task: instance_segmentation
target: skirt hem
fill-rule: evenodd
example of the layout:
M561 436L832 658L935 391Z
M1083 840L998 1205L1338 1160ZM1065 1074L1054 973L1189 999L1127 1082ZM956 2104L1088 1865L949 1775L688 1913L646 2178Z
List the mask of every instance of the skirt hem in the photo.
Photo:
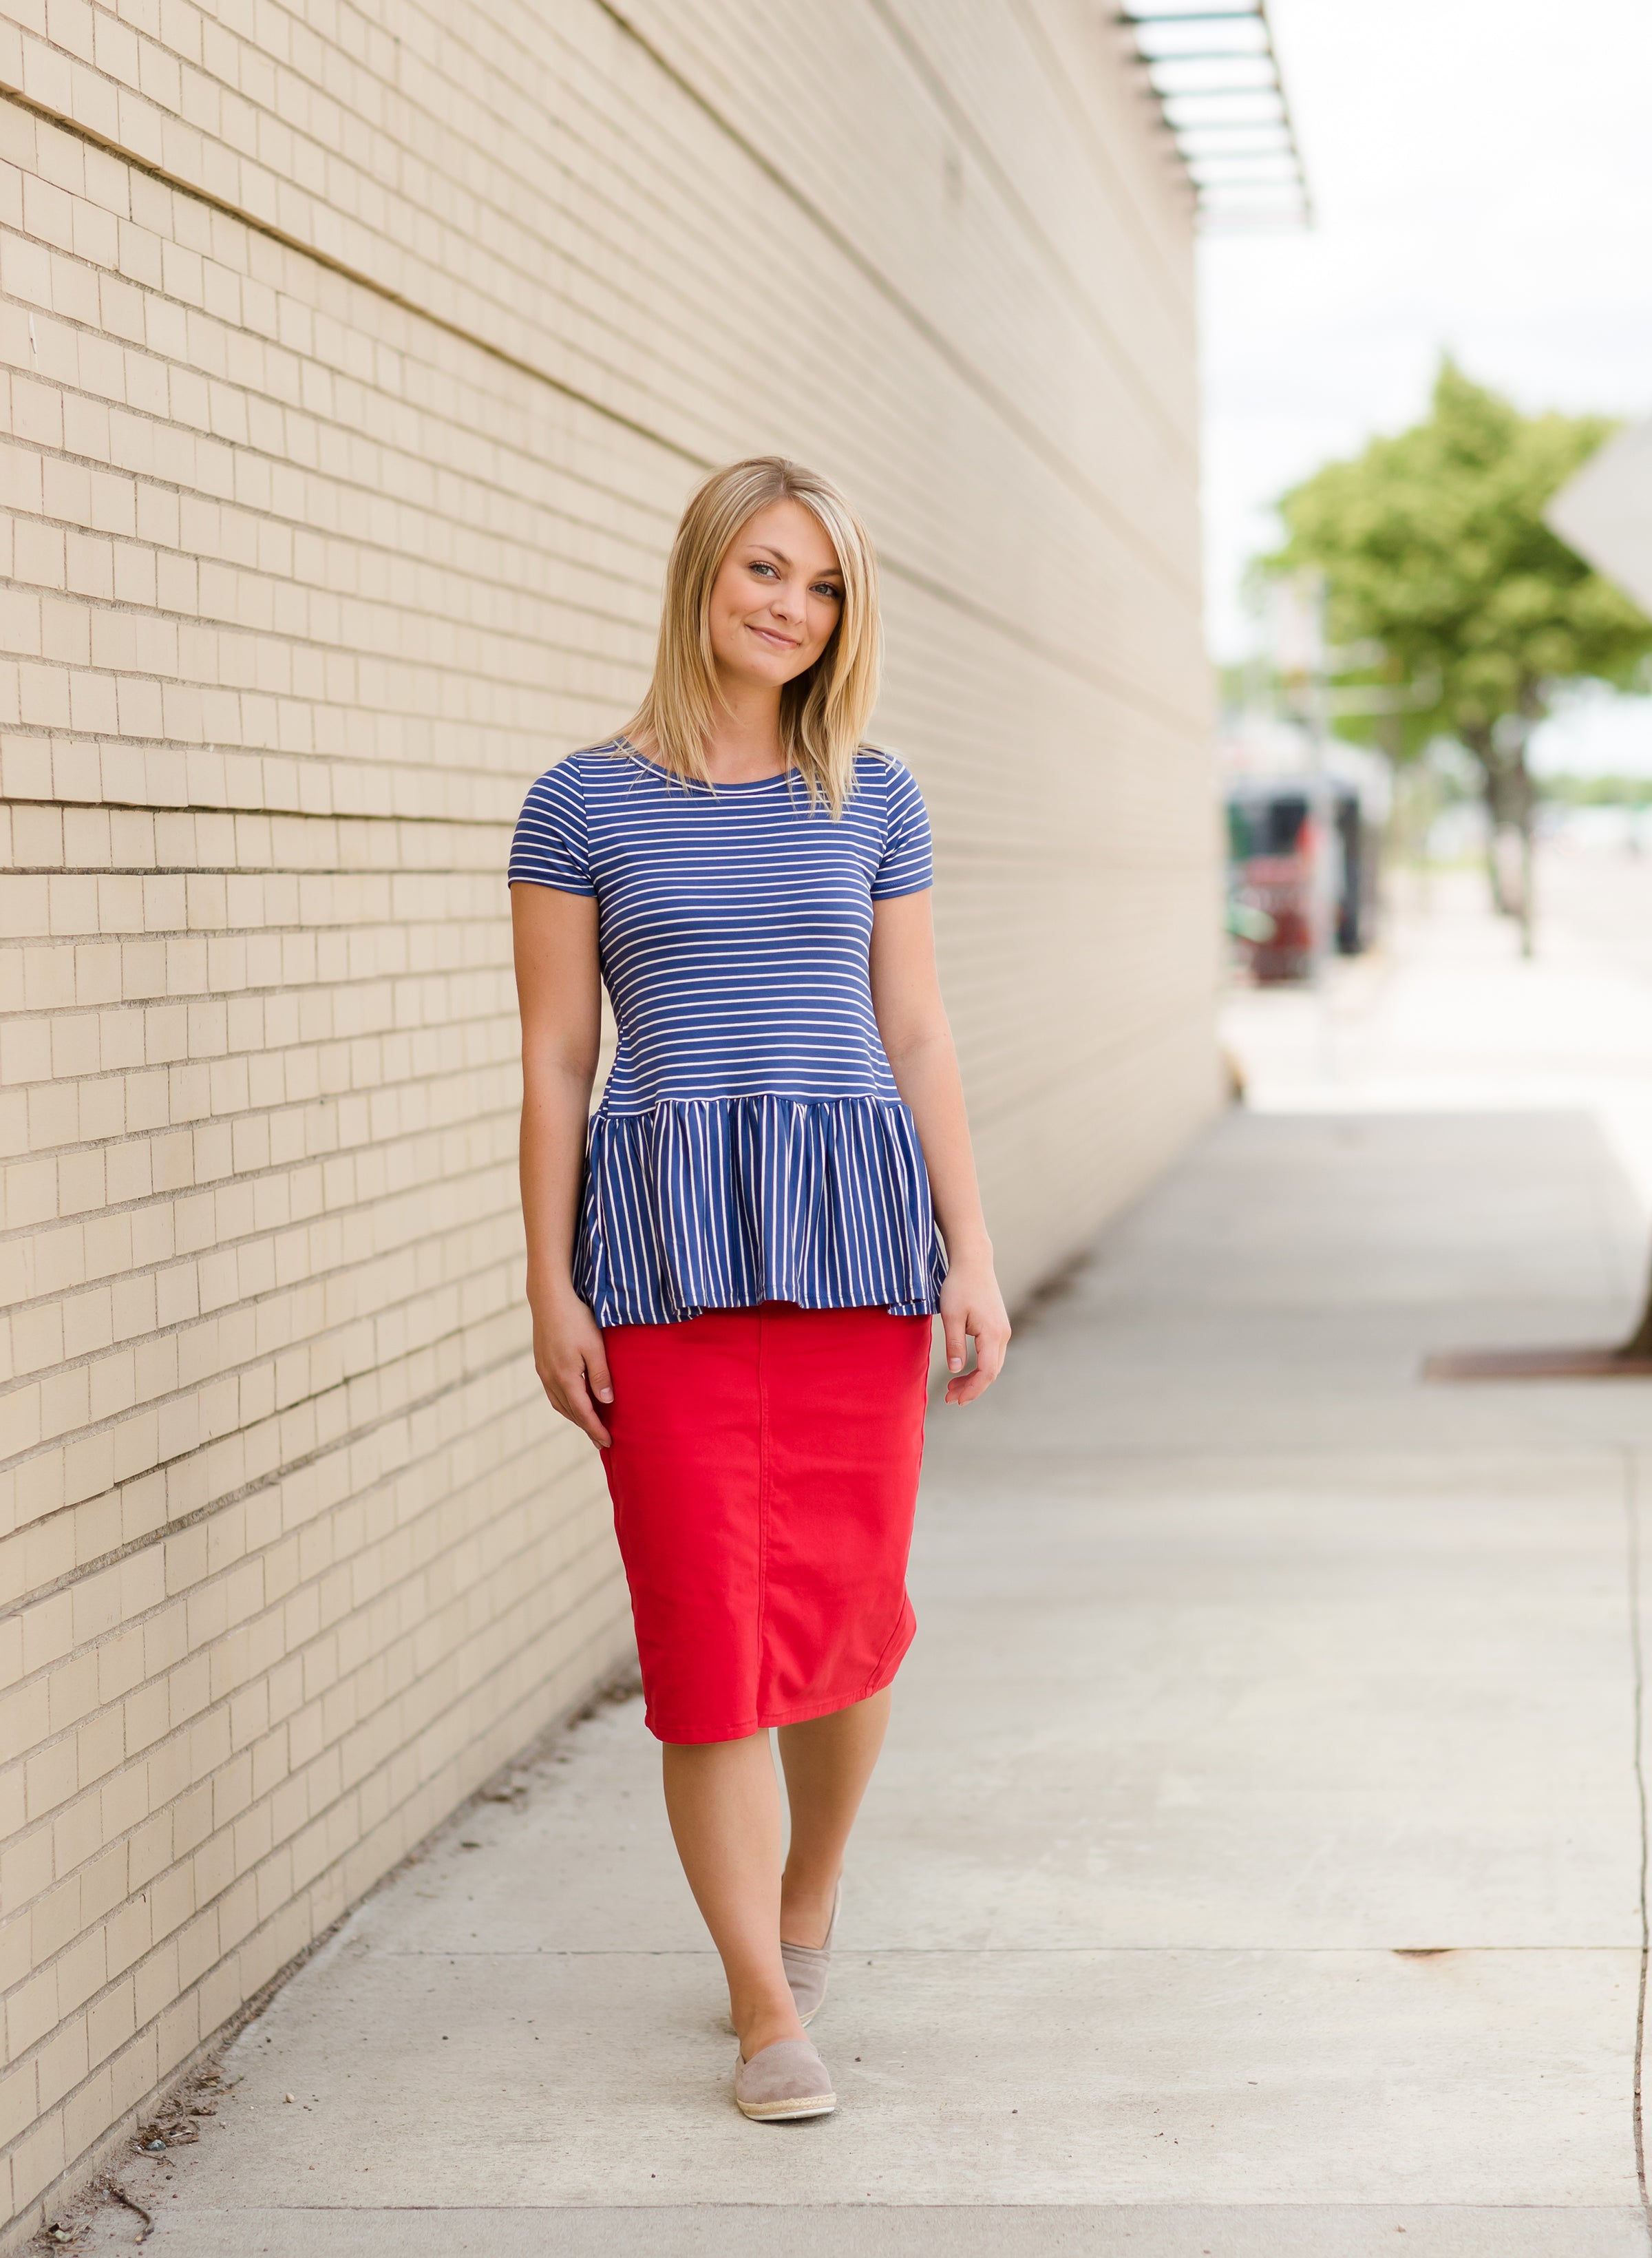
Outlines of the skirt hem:
M853 1707L885 1689L895 1679L916 1635L916 1619L908 1604L903 1630L896 1634L869 1682L860 1691L844 1698L835 1697L782 1711L772 1710L747 1723L725 1729L678 1734L663 1729L645 1710L645 1724L651 1736L665 1745L704 1745L747 1738L758 1732L811 1721Z

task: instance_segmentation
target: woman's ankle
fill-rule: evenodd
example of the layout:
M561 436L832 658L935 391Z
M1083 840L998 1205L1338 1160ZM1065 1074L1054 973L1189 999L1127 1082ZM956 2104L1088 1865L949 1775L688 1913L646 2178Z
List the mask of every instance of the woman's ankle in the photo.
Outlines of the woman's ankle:
M805 2033L789 1992L783 2005L769 1999L739 2011L731 2004L731 2018L739 2036L741 2057L748 2061L768 2046L804 2038Z
M780 1935L783 1942L819 1949L824 1945L832 1923L839 1879L835 1874L828 1881L809 1877L783 1877L780 1917Z

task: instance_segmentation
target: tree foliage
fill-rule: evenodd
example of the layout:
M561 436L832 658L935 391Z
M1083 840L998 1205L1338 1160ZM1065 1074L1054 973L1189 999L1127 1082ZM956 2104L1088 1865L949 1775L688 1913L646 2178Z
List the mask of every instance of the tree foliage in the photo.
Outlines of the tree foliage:
M1329 465L1281 498L1287 541L1265 564L1271 572L1316 566L1327 576L1329 628L1333 643L1379 642L1386 658L1365 678L1390 685L1400 693L1383 741L1402 758L1443 734L1457 738L1481 764L1494 820L1525 822L1526 806L1507 806L1507 787L1517 784L1528 804L1522 750L1527 728L1545 712L1554 685L1584 677L1624 685L1652 648L1652 621L1550 531L1542 519L1548 501L1616 427L1600 416L1523 415L1510 403L1467 378L1448 357L1440 366L1429 418L1399 435L1373 441L1358 457Z

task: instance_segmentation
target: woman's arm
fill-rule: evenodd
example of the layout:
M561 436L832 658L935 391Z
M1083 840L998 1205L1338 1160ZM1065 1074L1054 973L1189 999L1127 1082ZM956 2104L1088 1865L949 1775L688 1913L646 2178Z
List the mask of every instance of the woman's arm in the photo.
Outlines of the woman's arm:
M527 1293L532 1312L535 1366L551 1404L602 1448L612 1440L595 1406L613 1401L600 1328L571 1285L571 1267L590 1100L601 1035L596 899L537 884L516 884L511 889L516 982L521 1024L523 1090L520 1154L521 1194L527 1246Z
M1011 1330L997 1284L978 1189L961 1085L951 1032L942 1004L935 962L930 893L925 891L875 902L870 959L872 994L879 1029L900 1094L914 1115L929 1176L935 1211L947 1246L949 1264L940 1303L949 1374L946 1402L969 1403L992 1383L1001 1368ZM966 1335L975 1339L976 1367L964 1375Z

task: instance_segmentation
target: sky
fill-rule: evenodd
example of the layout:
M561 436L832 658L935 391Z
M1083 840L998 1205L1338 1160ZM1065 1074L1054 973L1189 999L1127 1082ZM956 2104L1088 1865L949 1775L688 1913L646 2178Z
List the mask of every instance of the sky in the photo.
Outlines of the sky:
M1208 595L1211 647L1218 659L1242 656L1255 638L1238 593L1245 560L1279 538L1273 499L1313 469L1422 415L1442 351L1524 408L1652 416L1652 0L1269 0L1274 38L1317 212L1311 231L1207 237L1201 246ZM1585 701L1564 727L1550 728L1549 764L1652 768L1652 700Z

